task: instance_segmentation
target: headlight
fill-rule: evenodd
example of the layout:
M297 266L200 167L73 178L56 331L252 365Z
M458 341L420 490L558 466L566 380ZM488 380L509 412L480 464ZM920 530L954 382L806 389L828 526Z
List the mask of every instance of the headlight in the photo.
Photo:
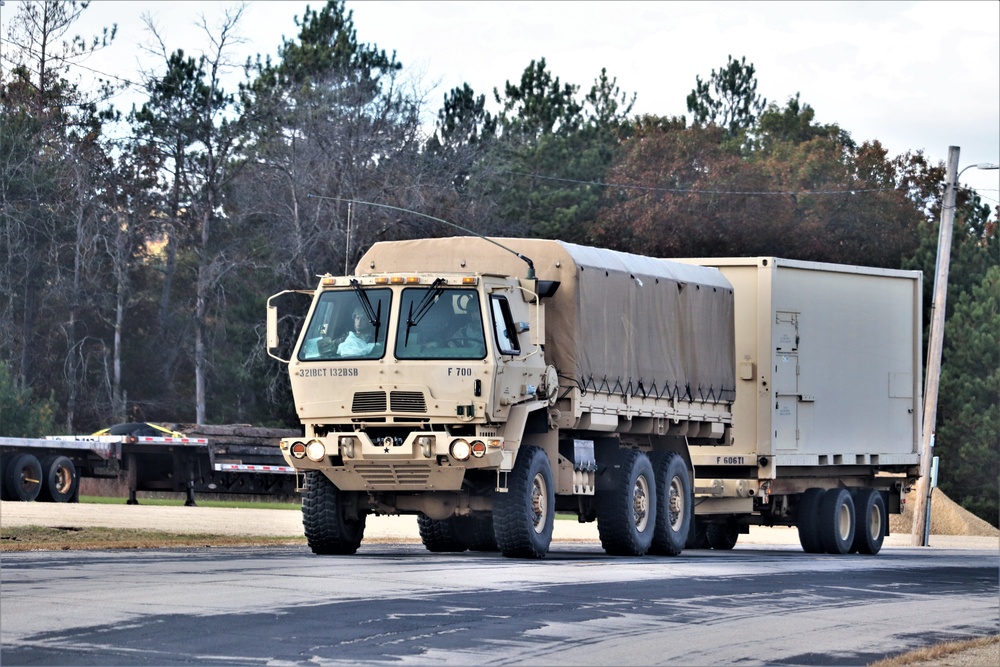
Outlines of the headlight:
M452 457L458 460L463 461L467 460L470 456L471 450L469 443L463 439L457 439L450 444L450 452Z
M326 450L322 441L318 440L311 440L306 446L306 456L311 460L315 462L319 462L325 459L326 455Z
M301 442L295 442L290 446L290 451L292 456L297 459L303 459L306 455L306 445Z

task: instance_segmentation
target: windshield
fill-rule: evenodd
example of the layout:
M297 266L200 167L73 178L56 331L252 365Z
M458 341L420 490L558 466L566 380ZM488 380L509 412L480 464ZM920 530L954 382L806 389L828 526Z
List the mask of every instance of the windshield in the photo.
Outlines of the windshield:
M387 328L386 324L391 298L391 290L383 288L375 289L358 288L354 290L327 291L322 293L314 311L298 354L300 360L318 361L340 359L378 359L384 355Z
M475 290L464 288L444 288L433 285L428 288L407 288L402 293L395 351L395 356L400 359L482 359L487 356L479 297Z

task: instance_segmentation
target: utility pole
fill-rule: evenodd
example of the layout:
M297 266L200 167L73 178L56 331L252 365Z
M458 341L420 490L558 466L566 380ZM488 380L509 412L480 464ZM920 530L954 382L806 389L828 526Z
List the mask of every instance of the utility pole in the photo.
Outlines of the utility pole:
M950 146L946 169L946 187L941 216L932 307L930 337L927 354L920 454L920 477L918 481L911 542L912 546L926 546L927 538L925 526L929 526L930 497L932 492L930 481L930 468L933 454L932 443L935 428L938 392L940 380L946 306L948 276L953 232L956 195L955 188L957 178L960 147Z

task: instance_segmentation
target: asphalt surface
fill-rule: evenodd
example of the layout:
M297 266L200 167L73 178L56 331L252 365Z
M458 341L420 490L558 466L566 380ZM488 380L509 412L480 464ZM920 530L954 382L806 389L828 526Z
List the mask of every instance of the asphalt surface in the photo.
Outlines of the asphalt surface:
M558 542L542 561L510 560L495 554L430 554L413 542L364 544L354 557L317 557L303 547L13 553L0 559L0 662L5 665L99 665L180 664L251 665L432 664L645 665L786 664L858 665L940 641L995 634L1000 630L997 551L888 547L878 557L806 555L797 546L740 544L732 551L689 551L676 558L611 558L592 542Z

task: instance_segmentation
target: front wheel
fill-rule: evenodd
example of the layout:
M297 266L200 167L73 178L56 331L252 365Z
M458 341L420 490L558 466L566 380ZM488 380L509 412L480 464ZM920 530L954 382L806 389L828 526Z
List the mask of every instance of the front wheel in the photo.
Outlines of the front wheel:
M515 465L508 477L508 488L506 493L497 492L494 497L493 519L496 542L500 552L506 557L541 558L545 556L551 543L554 521L555 498L553 478L548 458L543 450L534 446L522 446L517 451Z
M306 472L306 492L302 500L303 523L308 545L316 555L348 555L356 552L362 541L367 516L349 510L349 501L355 499L347 492L341 491L320 471L311 470Z
M649 459L645 453L637 450L626 450L621 455L620 466L614 488L599 492L596 497L598 520L598 530L603 548L609 555L642 556L648 551L652 543L656 524L657 501L655 476Z

